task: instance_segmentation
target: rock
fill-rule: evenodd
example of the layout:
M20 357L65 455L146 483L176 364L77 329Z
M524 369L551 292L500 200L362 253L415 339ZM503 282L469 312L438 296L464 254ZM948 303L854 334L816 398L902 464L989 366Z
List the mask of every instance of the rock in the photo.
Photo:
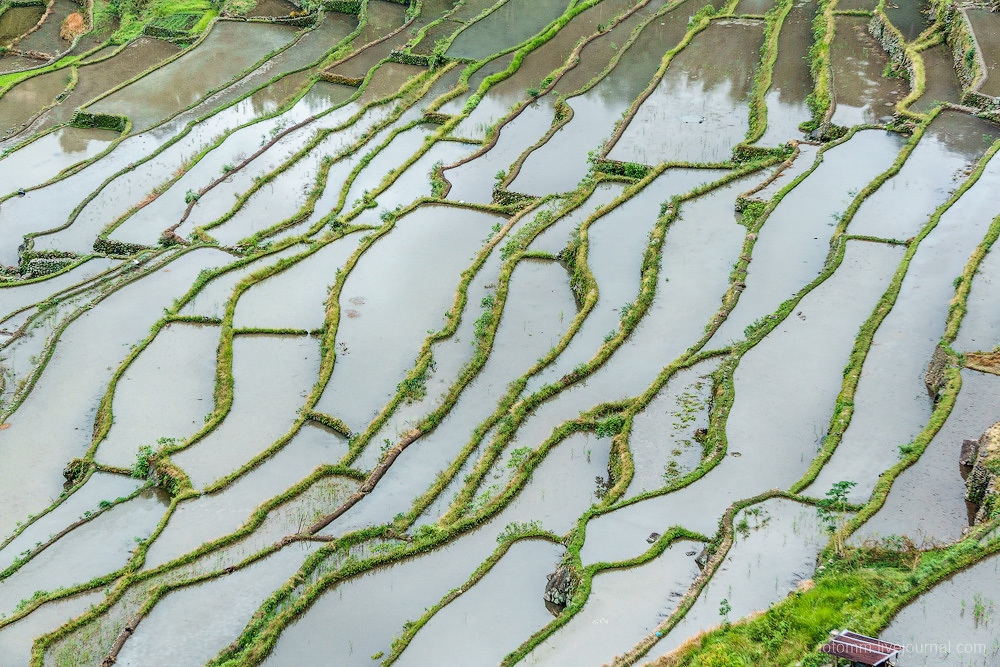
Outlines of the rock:
M933 400L937 401L946 381L945 370L949 363L948 355L944 348L937 347L928 366L924 379L927 390Z
M569 565L561 565L551 574L547 575L548 582L545 588L543 598L549 611L557 616L563 610L572 596L578 582L578 578Z
M847 128L842 127L829 122L825 122L810 133L809 138L814 141L827 142L842 138L847 132Z
M1000 496L1000 421L985 431L977 442L977 452L974 465L966 480L966 501L978 505L979 509L975 516L974 525L978 525L989 520Z
M74 486L84 478L89 469L91 464L88 460L80 458L74 458L65 467L63 471L64 480L64 490L68 490Z
M705 565L707 564L708 556L708 551L706 546L701 551L697 557L695 558L695 562L699 569L704 570Z
M979 441L972 439L965 439L962 444L960 454L960 458L959 462L962 467L970 468L974 466L977 457L979 445Z
M656 532L652 532L647 538L647 543L651 544L655 542L660 538L661 534Z

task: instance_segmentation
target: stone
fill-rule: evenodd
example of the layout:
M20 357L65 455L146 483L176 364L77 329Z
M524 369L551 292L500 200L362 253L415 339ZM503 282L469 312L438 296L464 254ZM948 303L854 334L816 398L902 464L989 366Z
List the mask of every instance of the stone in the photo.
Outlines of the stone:
M969 468L973 467L977 457L979 445L979 441L976 439L965 439L962 443L959 462L961 466Z
M936 402L946 382L945 370L949 363L948 355L944 348L938 346L934 352L928 366L924 379L927 390L932 399Z
M707 563L708 557L708 551L706 546L701 551L695 559L695 564L703 571Z
M1000 493L1000 421L985 431L977 441L977 452L974 465L966 480L966 501L978 505L979 509L975 517L974 525L978 525L990 519Z
M549 611L556 615L562 611L570 600L577 584L578 578L569 565L560 565L555 571L547 576L547 584L544 591L543 598Z

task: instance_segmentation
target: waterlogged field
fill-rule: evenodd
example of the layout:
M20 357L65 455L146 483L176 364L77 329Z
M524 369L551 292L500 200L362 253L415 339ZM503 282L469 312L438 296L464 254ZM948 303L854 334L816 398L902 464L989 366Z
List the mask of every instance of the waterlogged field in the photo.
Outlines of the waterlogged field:
M1000 261L991 249L1000 232L1000 128L985 111L998 108L997 14L936 1L780 0L354 0L103 4L0 4L0 666L157 665L825 665L817 646L843 627L920 648L899 664L996 665L998 509L968 503L958 447L1000 420Z

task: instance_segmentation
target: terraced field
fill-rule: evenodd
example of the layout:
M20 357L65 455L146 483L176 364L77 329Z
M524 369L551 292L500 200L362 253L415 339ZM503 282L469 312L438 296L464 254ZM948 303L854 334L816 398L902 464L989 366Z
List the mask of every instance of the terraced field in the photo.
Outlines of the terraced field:
M825 665L817 647L838 627L904 642L975 646L970 655L907 652L901 665L999 665L995 612L1000 483L974 499L956 465L962 440L979 438L1000 416L1000 262L990 250L1000 233L996 13L935 0L710 0L368 0L91 3L0 1L0 665L518 665Z

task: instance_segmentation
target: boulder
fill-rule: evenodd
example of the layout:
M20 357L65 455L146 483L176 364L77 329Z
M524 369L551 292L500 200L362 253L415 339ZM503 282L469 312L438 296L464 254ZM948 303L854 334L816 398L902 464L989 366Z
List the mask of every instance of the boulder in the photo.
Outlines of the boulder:
M977 441L978 449L972 469L966 480L966 501L978 505L979 509L975 517L975 526L989 520L997 503L997 499L1000 494L1000 421L985 431Z
M962 443L959 462L961 467L972 468L974 465L978 454L979 442L977 439L965 439Z
M932 399L936 402L946 382L945 370L949 363L949 358L947 353L943 347L936 347L925 374L925 385Z
M553 614L558 615L565 607L571 598L577 584L578 578L569 565L561 565L551 574L547 575L548 582L545 588L543 598L547 607Z

